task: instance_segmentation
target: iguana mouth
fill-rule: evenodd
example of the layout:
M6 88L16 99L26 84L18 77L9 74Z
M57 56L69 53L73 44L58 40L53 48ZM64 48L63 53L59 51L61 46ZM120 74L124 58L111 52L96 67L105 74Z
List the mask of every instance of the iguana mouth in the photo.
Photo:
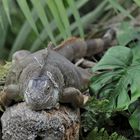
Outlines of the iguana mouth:
M54 83L50 82L48 78L47 79L43 77L37 77L39 78L32 79L28 82L27 87L24 93L24 97L25 101L32 109L36 110L45 109L49 109L54 107L59 100L59 91L57 87L56 89L56 84L54 87ZM48 88L49 86L49 90Z
M26 92L25 91L24 98L26 103L31 109L36 110L46 109L50 109L54 107L55 107L59 100L59 91L56 89L55 88L52 94L53 95L47 95L43 97L42 95L42 97L34 98L33 96L33 98L29 95L32 93Z

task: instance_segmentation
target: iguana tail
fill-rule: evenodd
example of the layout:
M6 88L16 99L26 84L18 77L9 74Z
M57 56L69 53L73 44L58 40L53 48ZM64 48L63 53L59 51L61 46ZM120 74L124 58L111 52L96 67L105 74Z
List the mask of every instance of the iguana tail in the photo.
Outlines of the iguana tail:
M86 40L74 37L71 38L63 42L58 46L53 49L71 61L87 56L91 56L99 53L104 51L105 50L110 47L110 45L114 39L116 35L116 33L114 29L111 29L106 32L106 34L102 37L104 38L100 38L94 39Z

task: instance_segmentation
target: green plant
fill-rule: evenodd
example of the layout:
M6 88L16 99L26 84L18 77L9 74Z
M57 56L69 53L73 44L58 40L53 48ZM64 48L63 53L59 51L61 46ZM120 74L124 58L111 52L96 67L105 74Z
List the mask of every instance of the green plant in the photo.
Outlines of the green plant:
M2 91L5 83L6 77L8 73L10 68L11 68L11 62L6 62L6 64L4 65L0 64L0 91Z
M127 107L133 102L139 97L140 97L140 87L139 85L140 81L140 77L139 73L140 67L139 54L135 54L135 50L139 51L139 45L132 48L134 49L127 48L123 46L117 46L112 48L108 50L101 60L93 69L93 71L101 70L105 70L102 73L92 78L93 85L92 83L91 87L92 91L97 95L98 94L99 95L102 91L102 96L107 97L107 95L110 102L110 106L112 106L112 108L116 108L121 110L124 109L124 110L129 108Z
M2 84L3 83L4 84L5 83L5 79L8 73L10 68L11 68L11 62L6 62L6 64L4 65L0 65L0 83Z
M110 135L109 135L105 129L103 128L99 130L97 129L99 128L94 128L89 134L86 139L87 140L128 140L123 136L119 135L115 132Z
M86 13L82 12L83 7L85 7L92 0L39 0L28 0L30 1L24 0L2 0L1 3L0 22L1 26L0 27L3 33L0 39L1 40L0 44L0 48L2 53L0 53L1 58L6 58L9 53L9 58L11 58L12 54L16 51L20 49L28 49L32 51L35 51L42 47L46 47L48 42L51 41L56 44L68 37L77 35L85 38L84 30L86 26L97 21L97 18L102 24L102 19L106 16L108 20L111 18L107 15L111 15L114 7L116 11L131 19L133 18L131 14L128 9L133 2L131 1L127 1L122 0L124 3L124 7L121 6L121 2L116 1L112 0L107 0L96 2L94 7ZM23 14L26 18L24 20ZM10 28L8 23L8 22L10 23ZM7 46L7 41L8 43L8 49Z
M130 28L130 24L127 29L125 26L122 26L121 34L118 35L118 40L120 44L126 45L130 47L131 48L129 48L125 46L115 46L109 49L102 58L92 70L94 72L98 71L99 73L91 79L91 89L93 96L99 99L105 99L109 100L109 103L107 107L111 112L128 110L129 112L128 116L129 122L135 133L135 136L140 137L139 116L140 118L140 104L139 100L140 94L140 73L139 75L140 67L140 44L138 36L139 34L139 29L135 29L131 27ZM124 40L120 38L123 36ZM123 24L126 25L126 23Z
M98 127L98 128L102 128L105 122L110 117L112 112L110 112L112 111L108 109L108 105L109 101L105 99L103 100L98 100L93 97L93 98L90 99L84 108L85 110L85 111L82 115L82 125L84 132L90 132L93 128Z

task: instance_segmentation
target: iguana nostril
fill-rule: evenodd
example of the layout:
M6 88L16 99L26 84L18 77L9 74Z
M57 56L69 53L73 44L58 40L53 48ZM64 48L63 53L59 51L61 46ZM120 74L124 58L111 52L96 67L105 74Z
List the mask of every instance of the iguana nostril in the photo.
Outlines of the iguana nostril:
M38 92L35 91L31 91L33 92L30 92L28 96L30 96L31 99L35 101L37 101L43 99L44 99L44 97L43 93L36 91Z

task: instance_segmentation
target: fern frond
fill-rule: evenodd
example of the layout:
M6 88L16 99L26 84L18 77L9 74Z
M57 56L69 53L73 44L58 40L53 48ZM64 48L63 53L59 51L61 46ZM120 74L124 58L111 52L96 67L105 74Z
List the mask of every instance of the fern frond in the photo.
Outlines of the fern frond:
M105 129L103 128L99 130L97 127L91 131L87 137L86 140L127 140L127 138L123 137L125 136L120 135L115 132L110 135L109 135Z
M97 127L101 127L99 128L103 127L104 124L107 119L111 116L111 112L108 107L108 105L109 101L104 99L100 100L98 100L93 97L87 104L85 107L85 111L86 110L82 115L82 127L83 127L85 132L90 131L94 128Z

